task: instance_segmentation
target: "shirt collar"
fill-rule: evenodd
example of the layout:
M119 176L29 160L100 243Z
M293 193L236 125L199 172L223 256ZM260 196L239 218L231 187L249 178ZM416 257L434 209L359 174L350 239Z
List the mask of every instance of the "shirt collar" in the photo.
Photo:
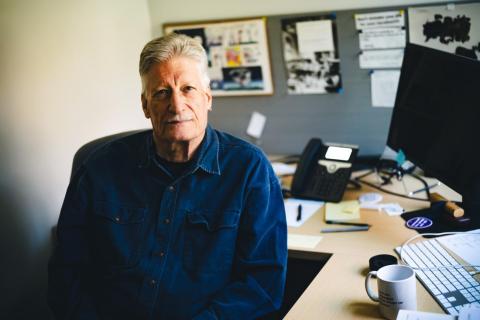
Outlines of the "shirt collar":
M209 124L207 126L204 138L197 151L197 153L194 157L194 164L191 171L195 171L198 167L206 172L212 174L220 175L221 173L219 163L219 140L216 132ZM150 131L150 134L147 134L145 138L145 143L142 152L143 156L139 165L139 167L146 167L155 162L155 155L156 151L153 139L153 131Z
M200 146L198 151L198 155L196 158L196 165L203 170L208 173L219 175L221 174L219 163L219 140L217 134L213 128L209 125L207 125L206 132L205 136Z

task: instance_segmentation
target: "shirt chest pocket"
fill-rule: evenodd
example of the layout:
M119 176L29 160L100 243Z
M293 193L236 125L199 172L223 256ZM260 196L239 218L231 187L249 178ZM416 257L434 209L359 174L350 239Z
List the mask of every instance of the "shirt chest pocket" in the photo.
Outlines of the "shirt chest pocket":
M185 239L184 248L184 265L187 270L202 273L209 273L231 268L235 249L240 212L236 211L208 212L197 211L193 212L187 212L186 219Z
M146 209L110 203L99 202L94 204L94 211L92 231L93 235L91 244L92 254L96 262L107 265L116 266L132 266L136 264L138 260L140 244L142 240L143 229L145 228L145 221Z

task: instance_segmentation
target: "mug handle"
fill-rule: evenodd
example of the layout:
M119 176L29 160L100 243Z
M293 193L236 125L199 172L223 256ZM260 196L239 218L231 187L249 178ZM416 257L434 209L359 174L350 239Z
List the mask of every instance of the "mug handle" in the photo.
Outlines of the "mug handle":
M369 284L369 279L373 277L377 278L377 271L370 271L365 279L365 287L367 294L371 300L376 301L374 302L379 302L379 298L378 294L374 293L371 288Z

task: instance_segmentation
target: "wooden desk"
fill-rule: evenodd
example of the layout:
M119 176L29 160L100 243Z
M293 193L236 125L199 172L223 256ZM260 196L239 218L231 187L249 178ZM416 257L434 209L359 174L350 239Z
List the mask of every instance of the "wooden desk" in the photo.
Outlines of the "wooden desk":
M361 209L361 221L372 225L369 231L337 233L320 233L320 229L332 225L326 225L324 221L324 206L299 228L289 228L289 234L320 235L324 237L317 246L310 251L333 254L329 260L290 310L284 319L306 320L311 319L382 319L378 311L378 304L370 300L365 292L364 283L365 276L368 272L368 262L370 257L379 254L390 254L395 255L393 249L418 233L405 227L403 219L399 216L391 217L382 212ZM440 307L426 290L417 280L417 310L422 311L444 313ZM383 202L397 202L408 211L428 207L428 203L382 194L384 198ZM358 191L350 191L345 194L344 200L357 199L360 194L367 192L379 192L372 188L362 185L362 189ZM459 197L448 189L434 190L455 199ZM404 181L415 189L417 185L411 181ZM403 185L392 187L397 190L403 189ZM302 248L292 248L291 249L302 250Z

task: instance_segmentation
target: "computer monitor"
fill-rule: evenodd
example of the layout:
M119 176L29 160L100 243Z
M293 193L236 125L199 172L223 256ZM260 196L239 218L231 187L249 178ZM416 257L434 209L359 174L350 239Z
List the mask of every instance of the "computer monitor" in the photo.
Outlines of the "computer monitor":
M402 151L408 159L426 172L462 195L465 212L480 217L480 212L471 212L480 210L480 61L413 44L407 44L405 51L397 93L391 121L387 144L397 152Z

